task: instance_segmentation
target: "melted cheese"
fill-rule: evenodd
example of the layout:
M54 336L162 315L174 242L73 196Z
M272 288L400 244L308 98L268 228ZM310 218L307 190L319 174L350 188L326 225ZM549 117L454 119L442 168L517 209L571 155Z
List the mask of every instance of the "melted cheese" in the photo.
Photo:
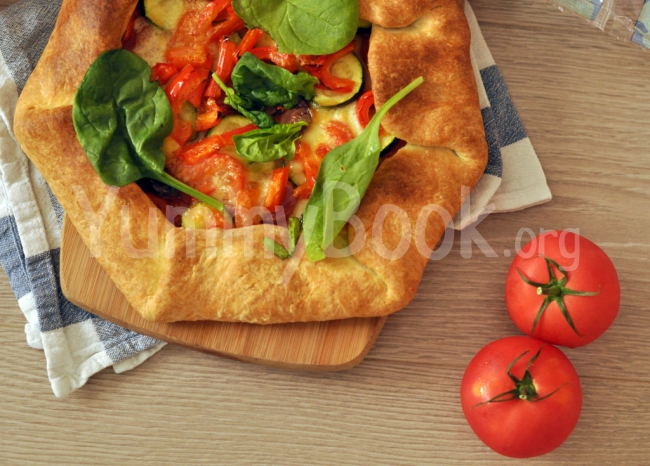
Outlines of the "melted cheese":
M321 145L333 148L338 145L335 139L326 129L326 123L336 121L349 128L351 137L357 137L363 130L357 118L355 101L335 107L325 107L314 104L310 107L312 118L310 125L304 130L301 141L307 143L314 152ZM165 62L165 52L174 33L151 25L145 18L138 18L135 23L137 38L133 52L140 56L152 67L159 63ZM241 161L246 169L246 188L258 188L259 195L256 204L263 205L268 188L274 169L282 166L280 161L264 163L250 163L238 156L231 145L219 151ZM227 205L234 207L236 194L232 189L232 179L221 170L204 180L217 188L210 194ZM303 164L295 159L289 163L291 180L298 186L306 181ZM187 175L186 182L192 185L204 184L197 177L199 166L181 166L179 175ZM244 118L226 117L223 122L229 121L228 125L233 127L217 127L219 134L250 123ZM185 11L202 8L206 5L205 0L185 0ZM272 39L264 34L258 43L259 46L272 45ZM299 201L298 211L304 210L305 201ZM173 152L169 147L166 154L169 159ZM211 50L215 55L217 50Z
M335 142L331 135L325 130L324 124L330 121L338 121L347 125L350 129L354 137L358 136L363 129L358 120L356 114L356 100L348 104L336 107L322 107L314 106L311 108L312 116L312 122L305 131L301 139L315 149L321 144L334 146Z
M311 150L314 151L321 145L329 146L331 148L335 147L336 143L334 139L325 129L325 124L332 121L337 121L346 125L350 130L353 137L358 136L363 129L360 124L356 115L356 100L348 104L336 107L321 107L314 105L310 108L312 115L312 121L303 134L300 141L308 144ZM296 185L300 185L306 182L306 176L304 172L303 163L299 160L295 159L290 162L290 175L291 179Z

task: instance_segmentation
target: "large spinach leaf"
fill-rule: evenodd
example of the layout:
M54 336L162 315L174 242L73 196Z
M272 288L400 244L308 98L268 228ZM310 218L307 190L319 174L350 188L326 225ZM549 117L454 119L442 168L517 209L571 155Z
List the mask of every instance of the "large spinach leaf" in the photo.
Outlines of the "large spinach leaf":
M378 165L381 148L379 133L381 120L393 106L424 81L421 76L393 96L375 114L363 132L351 141L329 152L323 159L313 191L306 207L306 219L304 227L307 257L312 261L325 259L325 251L341 231L350 217L357 209L369 185Z
M294 108L301 96L307 100L312 100L315 95L314 86L319 83L318 79L304 72L300 72L295 75L285 69L275 65L265 63L250 53L245 53L234 68L231 77L233 85L239 96L264 106L272 107L280 105L287 109Z
M173 126L173 116L169 101L157 81L150 82L151 69L146 62L131 52L124 50L112 50L104 53L98 57L88 70L76 93L73 104L73 123L79 140L89 160L105 184L123 186L143 178L155 179L198 199L223 212L223 204L175 179L164 171L165 157L161 149L163 139L171 133Z
M287 109L293 108L301 97L311 101L315 95L314 85L318 83L318 79L306 73L301 72L295 75L280 67L265 63L250 53L245 53L234 68L231 76L234 89L229 87L214 73L213 77L226 95L225 103L249 119L257 126L261 128L270 128L276 124L272 117L264 111L265 107L274 107L280 105Z
M300 132L304 126L308 126L306 122L303 121L291 124L279 124L270 128L253 130L242 135L236 135L232 137L237 154L249 161L254 162L268 162L283 158L289 161L293 159L295 155L295 141L300 138Z
M245 21L248 27L258 27L263 29L277 42L280 53L312 55L324 55L336 52L351 42L356 33L359 16L358 0L233 0L232 5L237 15Z
M275 120L269 115L259 108L260 106L243 96L238 95L235 90L229 87L213 72L213 77L223 91L226 95L224 102L238 112L250 120L252 123L261 128L269 128L277 124Z

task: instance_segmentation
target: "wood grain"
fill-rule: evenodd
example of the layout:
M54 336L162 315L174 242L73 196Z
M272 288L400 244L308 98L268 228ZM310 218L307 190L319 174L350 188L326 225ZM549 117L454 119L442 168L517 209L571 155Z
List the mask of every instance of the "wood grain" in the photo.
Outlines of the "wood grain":
M70 221L65 216L62 233L60 278L63 293L74 304L116 324L170 343L180 344L192 349L246 362L293 370L330 371L350 369L361 362L371 348L384 325L387 317L349 319L334 321L262 326L242 323L198 322L159 323L145 320L132 308L90 252Z
M622 306L615 324L603 337L585 348L566 351L580 375L584 393L583 413L574 433L561 448L541 458L516 464L553 465L646 465L650 456L650 408L645 395L650 388L650 375L646 362L650 349L650 215L650 159L647 148L650 143L650 87L648 54L636 47L615 40L575 17L560 13L541 0L473 0L472 5L548 177L554 200L545 205L515 213L491 215L476 227L499 257L485 257L474 244L471 259L461 255L461 235L457 235L449 256L428 266L415 302L390 318L370 355L355 369L334 373L298 373L224 360L171 345L136 370L118 376L107 369L91 379L87 386L63 400L55 400L49 387L43 355L24 344L24 321L5 278L0 286L0 464L33 464L372 464L501 465L509 462L483 446L464 421L457 392L464 369L480 347L497 338L518 333L504 309L503 285L510 261L503 251L513 251L517 234L524 226L532 230L574 228L604 248L616 264L622 284Z

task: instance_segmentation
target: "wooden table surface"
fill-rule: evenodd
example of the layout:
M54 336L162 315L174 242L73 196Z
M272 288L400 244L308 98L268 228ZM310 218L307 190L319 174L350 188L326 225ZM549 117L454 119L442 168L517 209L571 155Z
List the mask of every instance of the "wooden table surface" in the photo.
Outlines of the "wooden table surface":
M546 205L515 213L491 215L477 228L500 257L487 259L475 246L471 260L460 257L459 236L448 258L427 267L418 296L408 308L390 317L370 356L355 369L340 373L294 373L225 360L170 345L140 367L120 376L107 369L66 399L56 400L49 387L43 354L27 346L23 329L25 322L3 273L0 282L0 464L132 464L146 461L155 464L504 464L506 460L487 449L472 433L461 413L458 391L464 368L481 347L493 340L518 333L504 309L503 285L510 261L502 252L514 248L516 234L522 226L533 230L574 228L603 247L617 265L622 287L622 304L617 321L602 338L585 348L566 351L581 377L584 394L583 414L573 434L562 447L530 464L647 464L650 453L650 375L646 361L650 355L650 237L650 153L650 62L650 56L635 46L616 41L577 18L556 11L543 0L473 0L476 14L548 177L554 200ZM14 1L0 0L2 6Z

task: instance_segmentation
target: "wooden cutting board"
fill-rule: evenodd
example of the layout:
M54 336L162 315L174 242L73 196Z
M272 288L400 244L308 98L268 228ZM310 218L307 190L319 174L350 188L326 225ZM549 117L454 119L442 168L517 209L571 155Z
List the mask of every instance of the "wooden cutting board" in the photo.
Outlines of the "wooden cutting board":
M264 326L248 324L209 322L183 322L167 324L146 321L133 309L91 254L66 216L63 226L60 273L63 293L74 304L100 317L140 333L197 350L232 359L290 369L316 371L332 371L348 369L358 364L370 350L384 325L387 317L350 319L326 322L285 324ZM464 0L457 0L460 6L464 5Z
M155 338L219 356L255 363L290 369L316 371L331 371L348 369L358 364L370 350L384 325L387 317L350 319L326 322L284 324L266 326L240 323L200 322L159 323L144 320L129 304L99 264L93 257L70 221L65 217L63 225L60 272L63 294L74 304L100 317L135 331Z

